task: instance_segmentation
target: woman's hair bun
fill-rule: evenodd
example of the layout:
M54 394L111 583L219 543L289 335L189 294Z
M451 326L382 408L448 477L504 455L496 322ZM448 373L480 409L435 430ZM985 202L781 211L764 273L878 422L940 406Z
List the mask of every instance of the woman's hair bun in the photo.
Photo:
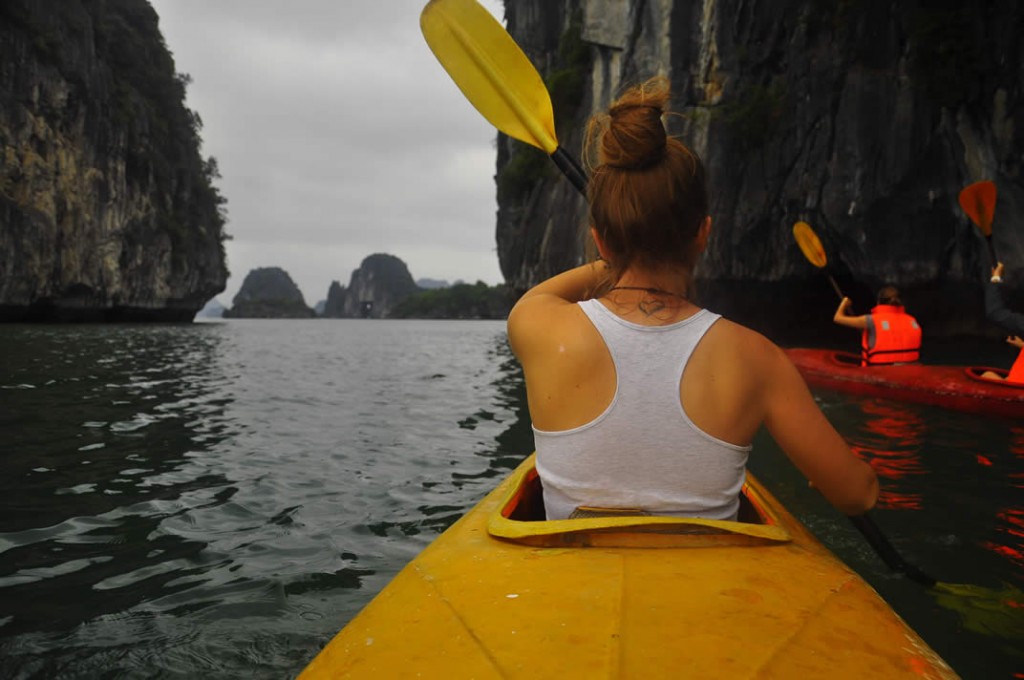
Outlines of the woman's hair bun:
M599 162L610 167L625 169L640 169L658 162L665 156L667 135L661 118L668 103L669 85L665 77L657 77L646 82L639 87L633 88L611 105L599 146Z

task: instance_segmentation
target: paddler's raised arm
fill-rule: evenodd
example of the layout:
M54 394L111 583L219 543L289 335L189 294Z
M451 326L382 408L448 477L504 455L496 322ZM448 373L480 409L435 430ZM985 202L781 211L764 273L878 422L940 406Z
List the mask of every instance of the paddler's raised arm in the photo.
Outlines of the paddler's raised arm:
M984 285L985 307L988 320L1000 326L1011 333L1018 335L1024 335L1024 314L1011 311L1007 308L1003 299L1000 285L1004 268L1004 264L1000 262L992 268L990 282Z
M545 280L531 288L519 299L517 305L537 297L546 297L555 299L571 304L593 297L597 288L606 281L608 269L607 263L603 260L597 260L579 266Z
M868 319L867 315L854 316L849 314L849 308L851 304L851 300L847 297L843 297L834 314L833 320L836 324L859 329L866 329L868 325Z

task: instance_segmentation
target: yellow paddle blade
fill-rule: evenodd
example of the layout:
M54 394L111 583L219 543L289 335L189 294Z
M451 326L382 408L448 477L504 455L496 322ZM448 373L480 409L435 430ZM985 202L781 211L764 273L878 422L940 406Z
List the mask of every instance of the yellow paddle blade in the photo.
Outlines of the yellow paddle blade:
M542 78L526 56L497 20L475 0L430 0L421 13L421 30L431 50L465 96L490 123L509 136L539 148L551 155L558 148L551 100Z
M939 582L934 587L934 595L938 603L942 606L958 612L965 628L990 636L997 636L1009 640L1024 641L1024 592L1008 583L1000 590L965 584L954 584Z
M817 268L824 268L827 264L827 256L823 247L820 241L808 223L801 221L797 221L793 227L793 234L800 249L808 260Z
M962 208L986 237L991 236L991 227L997 195L996 186L992 181L984 180L972 184L963 189L959 195L959 202Z

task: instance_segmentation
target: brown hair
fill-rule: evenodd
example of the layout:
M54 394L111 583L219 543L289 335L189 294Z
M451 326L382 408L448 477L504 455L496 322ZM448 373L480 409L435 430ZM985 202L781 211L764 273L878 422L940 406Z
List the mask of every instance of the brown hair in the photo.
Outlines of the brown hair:
M670 95L668 79L656 77L629 89L611 105L608 112L593 116L587 126L586 149L588 162L596 146L598 163L593 167L588 189L591 224L606 245L610 283L615 281L632 265L658 270L681 268L688 284L698 255L695 240L709 207L704 167L699 157L680 141L667 135L661 116L666 113Z
M895 286L887 285L879 290L877 298L877 304L884 305L902 306L904 304L901 301L899 291Z

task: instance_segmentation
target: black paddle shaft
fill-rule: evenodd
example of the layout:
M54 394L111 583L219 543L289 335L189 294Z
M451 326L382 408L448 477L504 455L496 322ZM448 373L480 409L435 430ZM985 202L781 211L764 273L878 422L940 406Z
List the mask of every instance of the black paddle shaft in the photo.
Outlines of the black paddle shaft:
M891 544L875 523L867 514L856 516L849 516L850 520L888 567L894 571L902 573L912 580L928 587L935 587L937 580L916 567L906 562Z
M841 301L844 296L838 284L835 279L831 273L825 272L833 288Z
M992 266L995 267L998 263L998 259L994 248L992 235L988 233L985 237L987 246L992 263Z
M555 151L550 156L555 163L566 177L582 195L586 196L587 190L587 181L585 173L572 156L562 147L558 146Z

